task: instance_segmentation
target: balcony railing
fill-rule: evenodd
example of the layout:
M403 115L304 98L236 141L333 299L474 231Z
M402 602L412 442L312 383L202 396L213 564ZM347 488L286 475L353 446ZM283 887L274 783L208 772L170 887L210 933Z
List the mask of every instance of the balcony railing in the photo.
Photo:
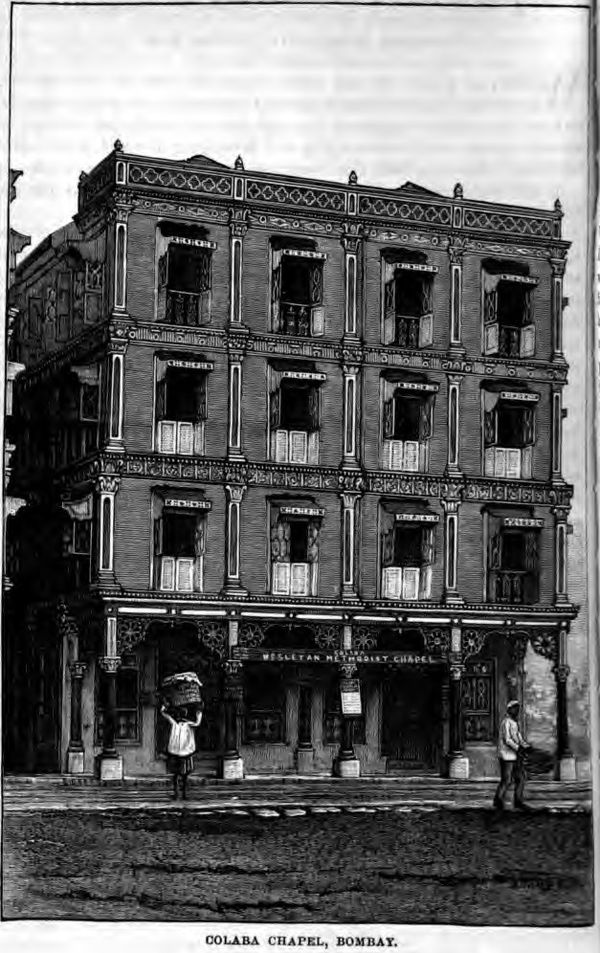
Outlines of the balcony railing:
M409 348L418 348L420 340L420 327L421 319L418 317L411 317L397 316L396 321L396 334L395 343L397 346Z
M311 336L311 322L312 310L311 306L282 301L280 305L280 333L288 335L303 336Z
M509 570L497 570L492 573L490 583L490 593L492 601L499 603L516 604L532 604L537 601L537 575L531 571Z
M499 335L498 352L499 356L514 358L518 358L520 355L521 332L519 327L499 325Z
M200 295L196 293L167 290L166 301L165 319L167 323L183 326L197 326L199 323L200 305Z

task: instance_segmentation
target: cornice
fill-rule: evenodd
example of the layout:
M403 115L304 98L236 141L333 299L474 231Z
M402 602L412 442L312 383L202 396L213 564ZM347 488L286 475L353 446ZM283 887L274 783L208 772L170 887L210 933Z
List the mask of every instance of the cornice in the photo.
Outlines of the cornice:
M493 480L488 478L444 477L426 474L411 474L327 467L295 466L265 462L232 462L225 459L175 456L152 453L133 453L117 454L102 452L56 475L55 485L61 489L91 482L101 474L140 479L189 482L222 485L232 483L250 487L284 489L296 492L314 491L334 493L351 492L366 494L439 499L452 498L462 502L522 504L568 508L573 494L573 485L531 481Z

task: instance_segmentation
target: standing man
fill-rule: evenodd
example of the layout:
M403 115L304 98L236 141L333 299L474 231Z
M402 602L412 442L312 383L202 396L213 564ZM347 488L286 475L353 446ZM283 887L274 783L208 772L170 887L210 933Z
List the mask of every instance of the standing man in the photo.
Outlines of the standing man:
M510 701L507 706L507 713L501 723L498 742L498 754L501 778L494 797L494 807L500 810L504 809L504 798L509 787L514 783L514 807L526 810L530 808L523 800L523 795L526 776L524 762L524 751L530 746L521 735L518 724L520 706L517 701Z

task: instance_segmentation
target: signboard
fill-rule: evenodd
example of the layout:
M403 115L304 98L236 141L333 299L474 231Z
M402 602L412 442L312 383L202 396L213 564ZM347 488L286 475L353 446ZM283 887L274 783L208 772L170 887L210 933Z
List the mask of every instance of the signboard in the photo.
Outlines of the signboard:
M340 680L341 708L343 716L360 716L362 712L360 688L360 683L358 679L345 678Z
M421 655L397 651L370 652L335 650L327 652L300 649L296 650L278 649L271 650L256 648L246 648L237 646L233 651L235 658L251 661L282 662L330 663L387 664L425 666L442 664L445 660L439 656Z

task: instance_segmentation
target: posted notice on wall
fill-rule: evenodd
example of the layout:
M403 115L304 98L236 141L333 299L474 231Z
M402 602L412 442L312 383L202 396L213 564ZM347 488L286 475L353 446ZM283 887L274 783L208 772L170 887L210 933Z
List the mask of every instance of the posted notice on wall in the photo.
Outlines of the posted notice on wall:
M360 716L362 713L360 687L360 683L358 679L343 679L340 684L341 700L341 708L343 716Z

